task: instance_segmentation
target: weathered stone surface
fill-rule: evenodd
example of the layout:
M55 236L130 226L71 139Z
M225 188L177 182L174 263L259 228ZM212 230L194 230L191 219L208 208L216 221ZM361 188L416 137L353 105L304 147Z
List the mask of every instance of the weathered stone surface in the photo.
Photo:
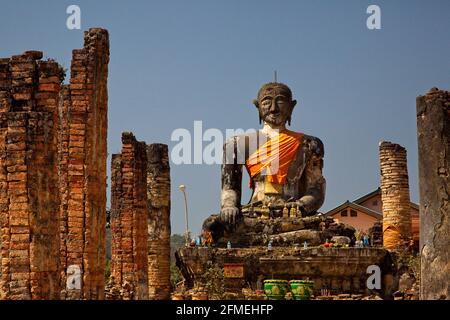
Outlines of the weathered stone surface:
M61 264L62 269L61 273L62 299L104 299L104 294L106 199L107 117L107 84L109 53L109 45L108 32L103 29L92 28L85 32L83 49L73 50L70 85L63 87L59 110L59 154L60 190L62 197L60 212ZM70 266L77 266L81 272L81 289L66 286L68 276L67 271ZM52 90L52 86L45 86L45 91Z
M273 235L268 237L270 242L271 240L273 245L284 245L301 244L306 241L309 245L316 246L322 243L320 231L317 231L308 229L306 230L302 230L294 231Z
M113 155L112 160L111 224L112 242L111 277L112 289L107 290L113 298L115 292L119 292L122 300L141 300L148 299L148 270L147 219L148 210L147 203L147 155L145 143L136 140L132 133L122 133L122 153Z
M310 245L318 245L330 239L334 236L346 236L354 240L354 236L355 228L341 223L336 223L331 217L315 216L301 218L297 217L293 218L283 217L268 219L263 219L256 217L244 217L231 232L223 231L223 236L217 242L218 247L225 247L229 240L233 247L244 247L260 245L267 245L271 239L273 245L282 246L289 246L295 244L303 244L305 240Z
M407 165L406 160L406 149L399 145L388 142L381 142L379 147L380 157L381 179L381 192L383 207L383 246L388 249L393 250L398 250L406 248L412 244L412 228L410 208L410 200Z
M168 153L168 146L163 144L151 144L147 146L147 156L148 160L147 169L147 181L148 217L148 262L149 266L148 275L148 279L149 295L150 299L169 299L171 290L170 273L170 237L171 233L170 216L170 171Z
M450 181L449 177L450 167L449 155L450 151L450 92L433 88L426 95L417 97L417 117L419 160L420 217L420 238L421 270L420 299L450 299L450 201Z
M331 242L334 243L341 245L349 245L351 243L351 239L349 237L343 236L334 236L331 238Z
M1 59L0 64L0 191L1 262L0 299L60 299L58 218L60 197L59 198L57 167L57 106L61 80L59 64L52 61L38 61L42 56L42 52L29 51L9 59Z
M315 295L320 295L321 289L326 289L333 293L361 293L369 294L366 283L368 277L367 267L374 264L380 266L382 274L382 288L378 293L389 300L397 289L392 279L396 272L390 253L386 250L381 248L330 248L314 247L305 249L301 247L278 247L268 251L267 247L235 248L230 249L201 247L179 249L176 253L177 263L181 270L189 288L197 285L202 287L203 277L209 261L223 268L225 264L236 263L243 264L245 281L253 288L262 288L262 281L266 279L276 279L295 280L308 278L314 281L314 287Z
M378 221L374 223L374 224L368 231L368 235L371 241L372 246L376 246L379 247L383 245L383 238L382 221Z
M409 273L403 273L399 278L399 291L405 291L410 290L413 286L415 281L414 277L413 279Z

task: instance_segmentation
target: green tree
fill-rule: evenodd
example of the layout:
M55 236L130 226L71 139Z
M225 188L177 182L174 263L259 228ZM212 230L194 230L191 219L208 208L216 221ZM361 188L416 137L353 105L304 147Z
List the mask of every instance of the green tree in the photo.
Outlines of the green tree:
M172 287L176 289L176 286L179 282L183 280L183 276L182 276L181 272L175 263L175 252L180 248L184 247L185 243L185 239L183 235L177 234L173 234L170 239L171 251L171 264L170 268L171 276L170 275Z
M177 234L173 234L170 239L171 251L171 263L175 263L175 253L177 250L185 245L185 239L183 235Z
M224 299L225 289L225 279L223 271L217 264L213 264L212 262L208 262L208 266L206 271L203 277L204 283L209 295L210 299L216 300L220 300Z
M182 274L181 273L179 269L175 264L171 264L170 270L171 274L170 277L171 283L173 288L176 288L177 284L181 281L183 280Z

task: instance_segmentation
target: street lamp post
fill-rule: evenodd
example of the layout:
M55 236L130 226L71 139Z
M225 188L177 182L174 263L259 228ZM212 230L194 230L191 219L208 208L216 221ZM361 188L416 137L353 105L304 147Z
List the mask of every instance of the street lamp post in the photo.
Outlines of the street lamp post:
M186 187L185 185L181 185L180 184L179 189L183 194L184 195L185 211L185 220L186 224L185 237L186 245L189 245L190 241L190 235L188 223L188 211L187 200L186 191Z

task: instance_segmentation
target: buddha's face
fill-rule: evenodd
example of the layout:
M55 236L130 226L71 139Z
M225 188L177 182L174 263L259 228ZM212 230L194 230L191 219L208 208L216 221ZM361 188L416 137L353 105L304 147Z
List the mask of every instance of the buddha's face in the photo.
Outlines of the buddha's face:
M290 93L283 86L276 85L265 87L259 94L257 103L255 103L259 110L260 116L263 121L271 125L278 126L284 125L291 115L296 102L292 100Z

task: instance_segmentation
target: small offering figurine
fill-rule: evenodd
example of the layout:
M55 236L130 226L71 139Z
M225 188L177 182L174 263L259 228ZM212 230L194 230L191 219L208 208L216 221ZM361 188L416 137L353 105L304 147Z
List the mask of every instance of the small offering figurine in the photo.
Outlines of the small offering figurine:
M282 216L285 218L289 217L289 210L285 205L282 212Z
M355 245L357 246L355 247L362 248L363 248L363 241L361 240L356 240Z
M363 239L363 243L364 247L369 247L370 243L369 245L369 239L368 235L364 235Z
M293 206L290 210L290 216L291 218L295 218L297 215L297 209L294 207Z

